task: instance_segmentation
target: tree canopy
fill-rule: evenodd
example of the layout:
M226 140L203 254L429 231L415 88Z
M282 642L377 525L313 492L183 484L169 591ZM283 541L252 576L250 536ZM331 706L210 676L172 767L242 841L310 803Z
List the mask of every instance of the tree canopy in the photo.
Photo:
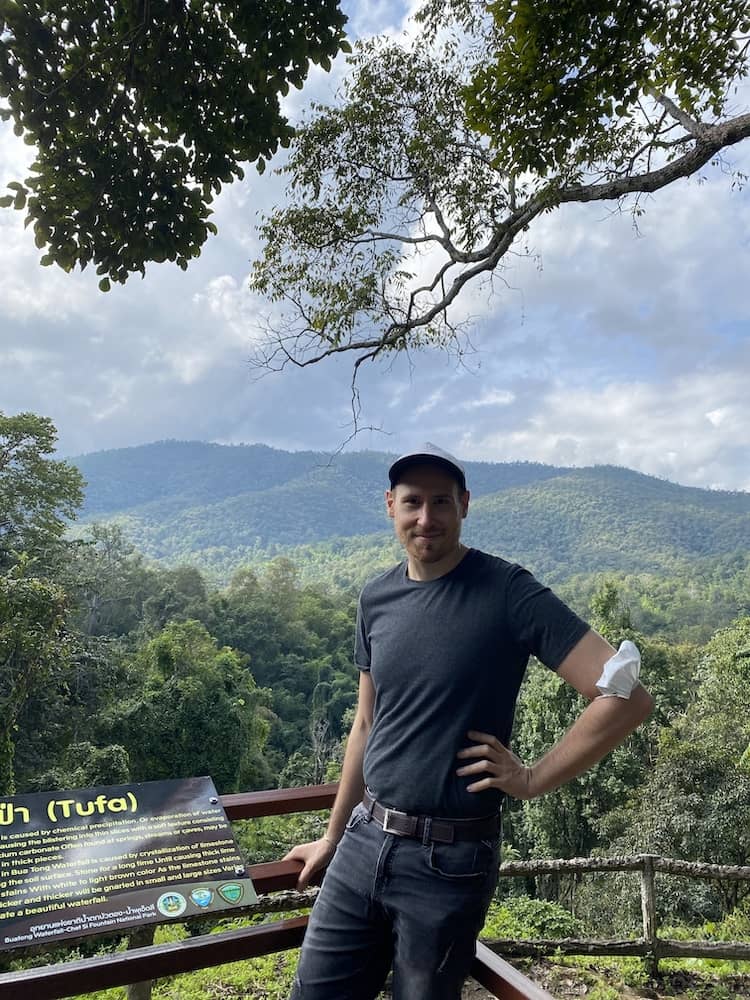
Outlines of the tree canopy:
M63 590L54 583L25 575L20 565L8 573L0 573L0 795L15 793L14 760L14 734L19 714L36 686L40 686L50 673L69 659L71 643L64 627L66 600Z
M262 3L191 0L114 0L71 4L62 0L1 0L0 5L0 117L14 122L14 132L38 150L28 178L8 184L13 193L0 199L0 204L26 211L26 224L32 224L43 265L57 264L67 271L93 262L105 291L111 280L123 282L150 261L175 260L184 270L216 226L209 220L211 201L225 183L243 176L242 161L256 161L260 170L279 146L287 144L292 132L280 109L279 95L302 84L312 61L326 67L342 46L345 17L334 0L266 0Z
M646 3L629 0L570 0L564 4L549 0L493 0L490 36L495 49L491 58L476 68L466 92L469 122L487 137L500 162L518 171L532 170L544 175L556 172L575 180L577 171L608 159L613 172L623 171L646 137L661 149L660 132L672 140L680 138L675 122L689 134L704 116L719 118L724 114L729 85L745 72L746 51L738 33L750 31L750 12L746 1L681 3L667 0ZM644 98L655 101L656 118L645 120Z
M21 552L34 557L61 539L66 527L66 518L74 517L83 500L83 479L78 469L68 463L49 457L54 453L57 436L52 421L28 412L6 417L0 410L0 570L12 564Z
M496 0L486 8L467 0L430 0L420 11L421 32L407 43L384 37L357 43L339 101L331 106L314 105L293 141L287 166L288 199L265 218L261 227L264 252L254 266L250 286L274 303L267 341L255 362L265 368L312 364L339 352L353 352L356 370L363 361L426 345L459 346L461 330L453 308L465 286L500 275L510 255L526 251L527 230L541 214L566 203L621 200L653 192L721 158L722 151L750 135L750 113L737 114L736 84L747 76L750 15L747 0L706 0L688 5L670 0L571 0L564 4L526 0Z
M702 650L694 682L685 685L682 693L684 712L675 716L671 726L660 729L649 767L643 769L643 784L601 823L601 832L606 839L616 837L614 851L644 850L663 855L723 864L746 865L750 856L750 754L748 750L750 690L750 617L740 617L727 627L719 630ZM679 913L691 906L698 908L711 905L712 894L681 887L669 892L670 908ZM727 909L749 894L746 884L728 881L718 885Z

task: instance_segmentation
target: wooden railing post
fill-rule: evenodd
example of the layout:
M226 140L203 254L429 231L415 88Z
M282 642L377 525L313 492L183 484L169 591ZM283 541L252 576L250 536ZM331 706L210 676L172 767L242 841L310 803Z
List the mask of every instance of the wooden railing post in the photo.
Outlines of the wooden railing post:
M128 950L152 946L154 939L155 929L154 925L144 925L131 930L128 935ZM127 1000L152 1000L153 979L127 985Z
M647 949L644 961L648 972L651 977L657 976L659 964L656 903L655 896L655 882L654 855L644 855L642 860L641 879L641 897L644 943Z

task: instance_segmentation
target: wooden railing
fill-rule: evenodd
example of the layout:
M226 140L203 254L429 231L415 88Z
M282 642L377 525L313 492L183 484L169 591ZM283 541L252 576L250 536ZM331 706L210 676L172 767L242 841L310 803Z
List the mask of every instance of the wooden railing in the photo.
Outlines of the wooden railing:
M145 927L131 935L131 948L125 952L0 975L0 1000L50 1000L112 987L148 983L144 990L131 987L130 996L149 996L151 980L294 948L302 943L308 917L296 917L270 923L158 945L143 943L152 939L151 928ZM222 803L230 821L330 808L338 785L325 785L228 795L222 797ZM552 1000L551 996L479 942L471 974L499 1000ZM299 862L278 862L250 865L249 874L259 895L282 890L294 890L300 866ZM260 908L275 912L280 906L271 900L264 900ZM232 915L259 910L256 906L235 908ZM37 952L50 950L51 946L40 946Z
M656 902L656 873L690 878L733 882L750 881L750 866L730 866L663 858L655 855L643 854L623 857L559 859L504 863L500 868L501 877L523 877L564 873L574 874L600 872L640 872L642 921L642 937L635 939L562 939L538 940L500 940L492 942L492 947L511 957L541 956L546 954L642 956L651 975L657 974L659 959L669 957L750 960L750 943L728 941L712 942L693 940L670 940L659 936Z

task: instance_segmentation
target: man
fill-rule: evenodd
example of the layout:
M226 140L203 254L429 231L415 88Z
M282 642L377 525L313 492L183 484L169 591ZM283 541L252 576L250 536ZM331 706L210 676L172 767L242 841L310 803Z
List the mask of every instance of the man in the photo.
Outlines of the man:
M304 939L292 1000L367 1000L377 995L392 964L394 1000L458 1000L474 954L474 944L496 885L499 858L500 808L505 794L527 800L559 787L605 756L649 714L653 700L637 682L637 663L614 649L524 569L465 546L459 538L470 499L461 462L435 445L427 444L393 463L385 502L407 560L365 585L359 603L355 655L360 674L358 706L344 757L339 791L323 839L295 847L286 857L304 862L298 886L305 887L315 872L329 866ZM508 749L516 698L530 653L537 656L590 701L556 746L532 766L526 765ZM602 697L596 683L613 672L619 676L618 697Z

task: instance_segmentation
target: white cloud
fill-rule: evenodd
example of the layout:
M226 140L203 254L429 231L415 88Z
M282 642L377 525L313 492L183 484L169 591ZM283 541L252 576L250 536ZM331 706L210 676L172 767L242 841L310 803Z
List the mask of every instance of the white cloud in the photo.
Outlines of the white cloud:
M538 398L534 412L517 423L510 422L479 437L467 432L461 442L461 453L468 458L491 458L497 461L526 459L561 465L617 464L688 484L718 488L750 490L750 448L746 431L750 423L750 403L745 372L684 374L657 384L624 380L594 388L573 390L559 382ZM706 410L719 399L724 404L714 411ZM718 420L710 418L710 414L723 414Z
M705 414L706 418L714 427L719 428L725 421L730 412L728 407L722 407L717 409L710 411Z
M195 306L204 313L208 313L213 324L214 331L220 333L223 341L231 341L247 350L251 340L258 334L258 317L264 306L249 291L246 280L236 278L228 273L210 279L202 289L194 293L192 300Z
M489 389L482 392L480 396L475 399L471 399L460 404L460 409L469 410L486 407L501 406L507 406L515 401L515 394L508 390Z
M370 0L366 3L358 3L350 1L342 5L349 18L347 26L347 31L350 37L362 37L375 34L381 34L396 35L401 33L405 26L409 13L404 11L404 5L396 0Z

